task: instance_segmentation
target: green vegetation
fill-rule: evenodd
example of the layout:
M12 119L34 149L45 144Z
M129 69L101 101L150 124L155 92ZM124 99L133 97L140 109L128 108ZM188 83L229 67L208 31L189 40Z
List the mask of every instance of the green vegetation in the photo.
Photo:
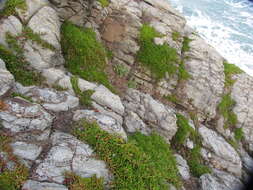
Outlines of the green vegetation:
M140 49L137 54L137 60L140 62L150 70L153 76L156 80L159 80L165 77L167 72L170 75L176 74L178 70L178 66L179 60L177 53L177 51L173 48L172 48L165 44L163 45L156 45L153 41L155 37L161 37L161 34L157 32L154 28L148 25L143 25L140 32L139 42L140 44Z
M165 98L165 99L173 103L178 104L180 103L180 100L174 95L168 95L163 97Z
M42 35L44 34L35 33L32 29L28 27L24 27L22 33L22 37L25 37L23 38L28 39L36 43L42 47L48 49L53 50L51 51L55 51L56 49L55 47L46 41L41 38L41 34Z
M242 128L236 128L234 131L234 136L237 142L241 141L243 139L244 135Z
M183 115L179 114L175 115L177 116L177 124L178 128L177 132L173 138L172 142L173 142L174 145L179 146L180 146L184 144L186 140L190 135L191 134L195 133L194 129L189 125L189 123L188 119L186 119Z
M181 34L177 31L172 33L172 38L174 41L178 41L181 36Z
M234 114L233 109L236 103L231 97L230 94L227 94L223 96L222 100L218 106L219 111L224 118L224 128L232 127L236 127L235 126L237 122L237 117L235 113Z
M202 164L201 154L200 153L201 147L197 145L193 149L189 151L187 159L190 168L190 172L196 177L199 177L204 174L207 173L211 173L211 169L208 167Z
M20 97L30 102L34 102L33 101L31 97L25 96L19 93L13 92L12 91L11 97Z
M186 52L190 50L190 45L189 45L192 40L193 39L187 38L189 37L184 37L183 41L182 52L182 53Z
M17 55L15 55L10 51L0 44L0 57L6 64L7 69L14 75L15 79L15 81L19 82L23 85L27 86L32 85L40 85L44 79L39 75L40 74L29 69L28 65L30 64L24 60L23 56L20 56L18 52Z
M67 91L68 89L69 88L65 88L57 84L53 84L55 85L52 85L52 89L53 88L58 91Z
M0 13L0 20L3 17L12 15L16 14L16 8L20 9L20 10L24 11L28 8L27 7L25 0L7 0L5 4L5 6L1 12Z
M104 190L103 179L101 178L96 178L96 176L94 176L90 178L83 178L74 174L75 173L66 173L65 176L65 184L68 188L70 190Z
M10 160L15 163L15 166L12 171L8 170L6 166L6 162L2 159L0 159L0 189L3 190L17 190L21 189L24 182L25 181L28 179L28 169L17 161L18 159L12 154L12 150L9 144L11 141L9 137L5 134L2 131L0 134L0 151L6 152L8 156L8 160Z
M136 81L133 79L131 79L129 80L127 86L128 84L128 88L131 88L136 89L138 85Z
M128 73L129 71L126 66L125 66L122 64L118 64L114 66L114 70L117 75L121 77L125 77Z
M91 81L97 82L102 84L108 88L113 91L114 89L110 83L106 73L105 74L106 66L107 52L103 45L96 40L96 36L95 32L88 28L84 29L76 26L69 22L65 22L61 28L61 43L63 52L66 62L66 67L72 74L77 75L81 77L86 80Z
M92 102L91 97L94 92L94 90L87 90L83 92L80 89L78 85L78 78L76 77L72 77L71 79L71 83L74 91L77 96L78 96L80 101L80 105L90 107L92 106Z
M186 80L190 78L191 76L187 71L185 68L185 66L184 61L181 61L179 65L178 76L179 80Z
M98 0L102 6L102 7L106 7L109 6L110 2L107 0Z
M233 85L235 82L236 81L232 79L232 77L233 75L243 73L243 71L235 65L233 64L229 64L228 62L224 61L224 65L225 81L225 87L229 87Z
M176 165L169 147L162 138L154 134L149 137L139 134L137 134L130 138L128 142L126 142L122 139L105 131L101 130L96 123L89 123L83 120L74 131L74 134L79 140L84 141L94 148L100 159L105 161L114 177L114 180L111 185L111 189L120 190L131 190L135 189L142 190L150 189L155 190L167 190L168 188L167 182L174 184L176 187L180 186L180 181L178 177Z

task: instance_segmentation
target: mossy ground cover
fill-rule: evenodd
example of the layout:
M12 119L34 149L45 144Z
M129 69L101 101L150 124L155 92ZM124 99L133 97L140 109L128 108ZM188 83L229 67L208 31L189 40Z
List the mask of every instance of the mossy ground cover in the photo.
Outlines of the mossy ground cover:
M74 131L74 135L79 139L87 143L93 147L99 158L105 161L114 176L111 186L112 189L119 190L144 190L148 189L157 190L168 190L168 186L167 183L171 183L178 187L180 186L180 181L174 158L173 157L168 145L165 142L160 136L154 134L149 137L138 133L133 136L126 142L122 139L114 135L112 135L100 129L96 123L89 123L85 121L81 121Z
M102 7L106 7L109 6L110 3L109 0L98 0L102 6Z
M11 161L15 163L15 168L14 166L13 170L8 170L6 166L6 162L2 159L0 157L0 189L3 190L19 190L21 189L23 184L28 178L28 170L26 167L19 163L17 158L12 154L12 150L9 144L11 141L11 140L6 134L1 131L0 132L0 151L7 153L9 161Z
M0 13L0 20L3 17L8 17L6 16L14 15L16 12L16 8L21 9L19 10L24 10L24 12L27 8L27 6L25 0L7 0L3 9Z
M72 173L66 173L65 176L65 184L68 188L70 190L104 190L104 186L103 182L104 182L103 178L98 178L95 176L94 176L90 178L83 178L79 176Z
M61 42L63 54L66 62L65 66L72 74L77 75L86 80L96 82L102 84L111 90L114 90L112 86L109 81L108 77L105 71L106 70L106 66L107 52L103 45L96 40L96 36L95 32L91 29L87 28L81 28L76 26L69 22L62 23L61 32Z
M143 25L140 31L139 41L140 45L140 49L137 54L137 60L150 70L153 76L156 80L159 80L165 77L167 72L169 75L173 75L177 73L178 68L179 58L175 49L165 44L163 45L156 45L154 42L154 38L157 37L162 37L160 33L159 33L152 27L148 25Z
M174 148L182 153L186 159L190 168L190 172L191 172L193 176L198 177L206 173L210 173L211 169L203 164L203 160L200 152L202 144L201 139L197 131L194 130L189 124L189 120L184 117L183 115L179 114L177 114L177 122L178 130L174 137L173 136L172 143ZM185 143L187 138L190 138L194 143L194 148L190 150L189 149L185 149L183 148L183 144Z

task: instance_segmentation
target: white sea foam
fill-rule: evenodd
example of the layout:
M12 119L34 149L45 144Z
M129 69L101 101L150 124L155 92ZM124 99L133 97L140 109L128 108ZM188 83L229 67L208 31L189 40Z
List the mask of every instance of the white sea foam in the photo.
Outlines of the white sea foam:
M189 25L193 27L207 42L218 50L230 63L234 63L242 69L249 74L253 76L253 6L252 2L252 8L247 0L177 0L170 0L173 6L186 16L187 21Z

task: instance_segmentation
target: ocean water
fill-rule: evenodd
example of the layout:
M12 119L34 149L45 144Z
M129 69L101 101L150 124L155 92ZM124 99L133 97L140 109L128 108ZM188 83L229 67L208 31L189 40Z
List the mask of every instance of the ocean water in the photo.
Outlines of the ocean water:
M195 29L209 44L216 48L218 52L230 62L235 64L243 70L252 76L253 76L253 2L248 0L168 0L171 4L174 7L185 16L187 21L188 25Z

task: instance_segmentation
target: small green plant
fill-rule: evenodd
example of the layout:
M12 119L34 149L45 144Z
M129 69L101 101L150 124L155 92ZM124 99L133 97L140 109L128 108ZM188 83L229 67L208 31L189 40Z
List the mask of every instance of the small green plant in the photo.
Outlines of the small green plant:
M13 92L12 91L11 97L20 97L30 102L34 102L33 101L31 97L25 96L19 93Z
M108 133L108 132L101 130L96 123L89 123L85 121L81 121L74 131L74 134L78 139L87 143L95 150L99 157L101 159L105 161L114 177L114 179L111 183L111 189L118 190L131 190L135 189L142 190L150 189L155 190L168 190L167 182L171 183L177 186L180 186L180 181L177 174L177 169L172 154L161 137L154 135L150 137L146 137L140 134L136 134L127 142L117 136ZM144 146L146 142L151 146Z
M190 50L190 42L193 40L191 39L190 38L185 36L183 39L183 43L182 50L181 49L182 53L186 52Z
M125 77L129 71L127 70L129 69L125 68L127 67L122 64L118 64L114 66L114 70L117 75L121 77Z
M25 26L24 28L23 26L22 36L26 39L28 39L36 43L42 47L48 49L52 50L53 51L57 50L56 49L55 47L46 41L41 38L41 35L45 35L43 34L36 33L29 27Z
M107 74L105 73L106 67L107 52L103 45L96 40L96 36L95 32L91 29L87 28L81 28L76 26L69 22L64 22L61 27L61 42L63 54L65 58L66 62L66 67L72 74L77 75L86 80L91 81L97 82L102 84L114 92L114 89L109 81Z
M240 68L233 64L230 64L226 61L224 61L223 65L224 65L225 81L225 87L228 87L232 86L235 82L236 81L232 79L232 77L233 75L243 73L243 72Z
M79 176L74 174L75 173L66 173L65 176L65 184L68 188L70 190L104 190L103 179L104 178L98 178L95 176L88 178L83 178Z
M78 78L76 77L72 77L71 79L71 83L74 91L79 98L80 102L81 105L89 107L89 108L92 107L92 102L91 97L94 92L94 90L87 90L83 92L80 89L78 85Z
M192 134L196 132L194 130L189 124L188 118L187 120L183 115L179 114L175 115L177 116L177 124L178 128L177 132L173 138L172 142L173 142L174 145L178 146L182 146L185 142L188 137Z
M65 88L57 84L53 84L55 85L52 85L52 89L53 88L58 91L67 91L68 89L69 88Z
M102 7L106 7L109 6L110 2L107 0L98 0L102 6Z
M140 32L139 41L140 45L140 49L137 54L137 60L149 69L156 80L160 80L166 76L166 74L173 75L177 73L178 69L179 58L178 58L176 49L170 47L166 44L162 45L156 45L153 41L155 37L161 37L161 34L157 32L154 28L148 25L143 25Z
M242 128L236 128L234 131L234 136L236 141L238 142L242 140L244 136L244 134Z
M43 79L43 78L40 74L29 69L29 63L28 63L24 60L23 56L15 55L9 50L8 50L3 46L0 43L0 57L6 64L7 69L14 75L16 81L21 83L22 85L26 86L35 85L39 85L42 83Z
M133 79L130 79L128 82L128 88L131 88L136 89L138 85L137 86L137 82Z
M232 99L230 94L227 94L223 96L222 100L218 106L219 111L223 117L225 121L224 122L224 128L233 127L237 124L237 117L235 113L233 111L234 105L235 107L236 102Z
M188 153L188 162L192 175L196 177L200 177L202 175L206 173L211 173L211 169L210 168L206 166L201 163L202 161L200 153L201 147L197 145Z
M186 80L190 78L191 76L185 68L185 66L184 61L181 61L179 65L178 76L179 80Z
M27 7L25 0L7 0L3 9L0 13L0 20L3 17L5 17L16 14L16 8L20 9L20 10L24 11L28 8Z
M181 36L181 35L178 31L174 31L172 34L172 38L174 41L178 41Z
M165 99L176 104L179 104L180 102L180 100L174 95L168 95L163 97L165 98Z

